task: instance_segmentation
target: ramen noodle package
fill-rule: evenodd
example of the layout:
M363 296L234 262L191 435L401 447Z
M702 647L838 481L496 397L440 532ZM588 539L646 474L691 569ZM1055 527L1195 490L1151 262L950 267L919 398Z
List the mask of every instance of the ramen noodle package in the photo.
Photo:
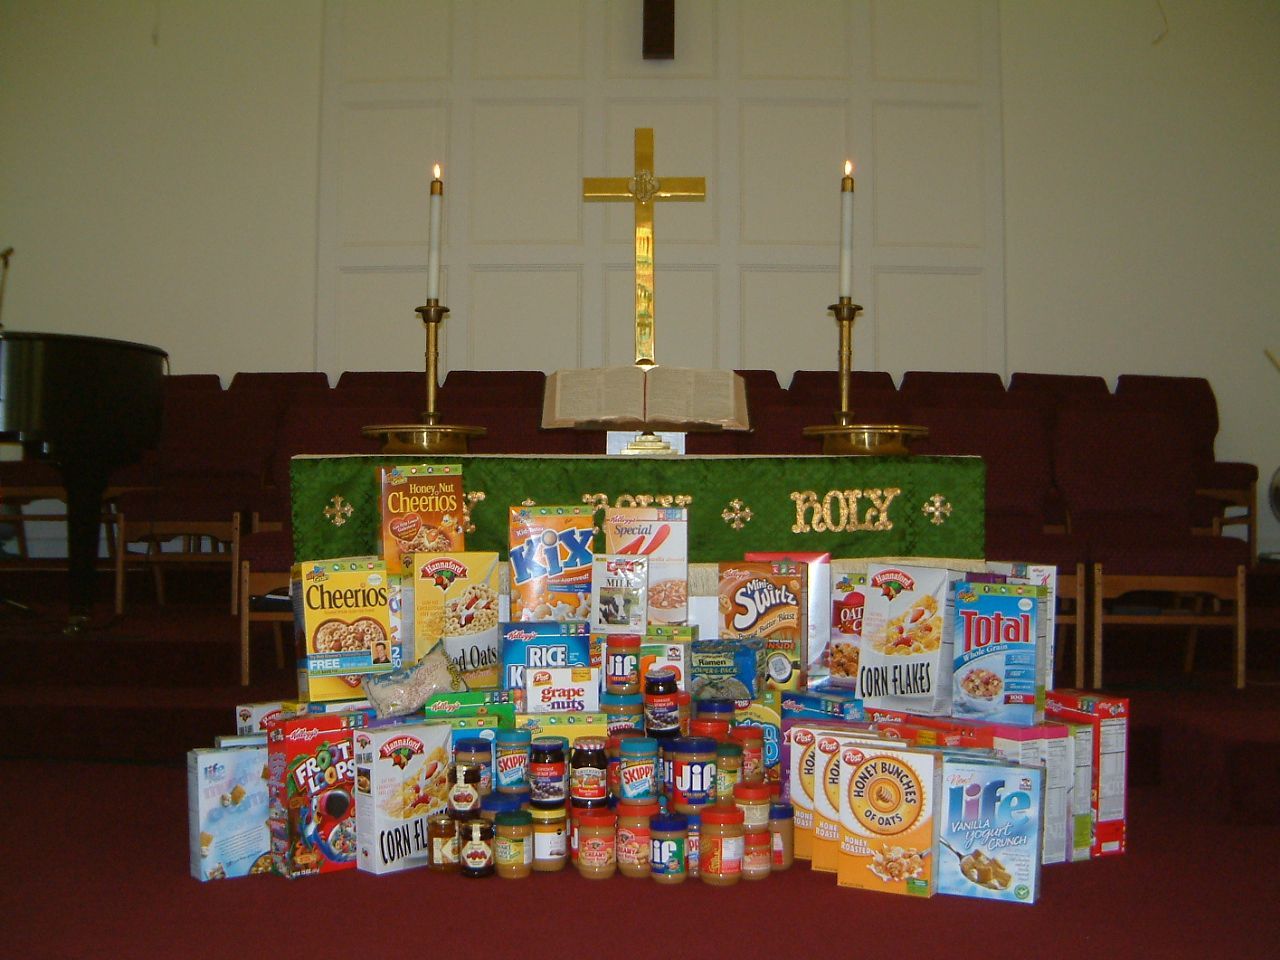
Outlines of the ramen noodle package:
M503 624L501 680L503 688L510 692L520 711L525 710L526 671L545 668L591 667L591 642L588 623L581 621L562 622L516 622Z
M951 582L961 576L945 569L871 564L868 568L857 689L866 707L905 711L925 715L944 715L950 712L952 688Z
M381 543L388 574L409 576L412 572L412 554L419 552L458 552L465 549L465 527L462 471L459 465L426 464L380 467Z
M808 685L824 680L829 675L829 639L832 629L832 575L830 554L821 552L748 552L743 557L748 561L789 560L804 564L807 573L806 586L807 607L806 616L806 639L807 661L804 672Z
M938 815L942 760L941 755L884 744L876 745L855 743L842 747L839 780L839 842L837 882L841 886L926 897L936 893Z
M938 858L936 866L937 893L1031 904L1037 901L1039 890L1043 769L1018 765L975 762L945 756L943 766Z
M827 648L827 686L856 692L864 618L866 591L866 579L865 575L845 574L834 579L831 588L831 607L829 644Z
M499 558L497 552L465 552L446 554L417 553L413 555L415 618L415 641L424 653L442 641L446 655L455 666L469 689L497 689L500 685L501 631L499 617Z
M611 507L605 509L602 527L606 554L644 555L649 559L648 602L647 622L657 624L685 624L688 616L688 578L687 513L684 508L664 507Z
M649 557L641 555L596 554L593 562L591 616L592 632L601 634L622 633L643 633L646 625Z
M590 619L591 585L593 558L594 510L582 505L563 506L514 506L510 508L509 538L510 556L510 620L526 622L584 620Z
M428 865L427 818L447 807L449 753L451 729L447 724L415 723L355 731L356 832L358 840L358 869L379 875Z
M274 871L289 878L354 868L356 864L355 771L352 736L353 724L363 726L362 715L337 713L318 715L310 714L271 722L268 727L267 754L270 796L267 820Z
M267 747L252 746L232 749L199 749L188 752L187 760L190 867L191 875L201 881L224 879L271 872L270 839L266 824L268 801L267 774Z
M299 636L299 650L303 657L300 667L310 678L345 677L351 690L346 698L357 696L361 675L391 671L401 665L401 650L391 636L388 580L385 563L378 557L351 557L301 562L294 565L292 586L295 612L295 631ZM325 699L343 699L339 695Z
M771 689L790 690L802 686L807 660L807 571L805 563L789 560L723 562L719 564L718 603L720 614L720 636L724 638L758 637L765 645L767 683Z
M953 703L952 714L959 718L973 717L1014 724L1031 725L1043 720L1047 661L1044 657L1040 601L1046 592L1044 587L1011 584L959 582L956 586L954 632Z
M690 680L687 689L694 699L716 699L751 700L763 690L766 663L764 642L755 636L733 639L693 640L690 645Z

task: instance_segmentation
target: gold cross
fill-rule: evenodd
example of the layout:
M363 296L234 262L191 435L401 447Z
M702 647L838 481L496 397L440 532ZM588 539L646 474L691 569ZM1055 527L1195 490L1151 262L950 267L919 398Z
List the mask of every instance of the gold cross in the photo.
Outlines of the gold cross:
M654 233L653 202L662 200L685 201L700 201L705 199L705 179L701 177L665 177L660 180L654 175L654 141L652 128L636 128L634 147L634 175L629 178L583 178L583 198L588 201L633 201L635 224L635 365L643 367L656 366L654 344Z
M942 494L934 494L922 507L922 513L930 518L932 524L939 526L945 522L945 518L950 516L953 509L951 505Z
M323 512L334 526L343 526L354 511L352 505L346 502L341 495L334 495L330 501L331 505L324 508Z

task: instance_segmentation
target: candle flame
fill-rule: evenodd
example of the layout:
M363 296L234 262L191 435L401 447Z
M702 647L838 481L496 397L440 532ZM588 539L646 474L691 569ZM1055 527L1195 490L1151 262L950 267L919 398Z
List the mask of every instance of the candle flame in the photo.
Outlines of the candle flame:
M853 171L853 166L852 161L846 160L844 164L844 176L850 176Z
M438 163L433 166L433 178L438 180L441 176L441 168Z

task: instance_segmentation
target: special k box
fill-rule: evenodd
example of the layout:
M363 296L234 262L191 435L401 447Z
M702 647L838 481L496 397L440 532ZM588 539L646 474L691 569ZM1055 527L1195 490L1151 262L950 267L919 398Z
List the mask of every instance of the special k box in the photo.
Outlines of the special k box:
M380 728L356 730L353 735L356 769L356 833L358 840L358 869L376 874L389 873L427 865L429 856L427 821L430 816L447 808L449 755L451 728L443 723L413 723Z
M936 892L935 875L939 818L936 814L941 788L942 758L936 754L891 746L854 744L842 749L840 769L840 839L837 875L838 885L928 898Z
M764 642L766 680L771 689L788 690L802 686L807 662L807 571L804 563L788 560L723 562L719 563L718 602L721 615L720 636L726 638L758 638Z
M1126 832L1127 757L1130 708L1129 699L1076 690L1055 690L1048 693L1046 711L1048 717L1059 722L1084 723L1092 727L1091 802L1093 821L1091 856L1096 857L1123 854L1127 845Z
M605 552L609 554L648 556L648 622L656 624L685 624L688 614L688 578L687 511L679 507L611 507L605 509L602 527L605 541Z
M510 507L509 526L510 569L510 618L515 622L589 620L593 558L594 510L583 505L521 507Z
M358 688L360 674L389 672L401 665L400 646L392 642L390 626L389 590L385 564L381 558L369 556L305 561L294 564L292 591L295 609L295 632L299 639L298 648L304 659L300 665L310 678L333 677L357 677L353 688Z
M394 576L412 573L414 552L456 552L465 549L464 497L461 465L420 465L399 465L380 468L381 541L387 573Z

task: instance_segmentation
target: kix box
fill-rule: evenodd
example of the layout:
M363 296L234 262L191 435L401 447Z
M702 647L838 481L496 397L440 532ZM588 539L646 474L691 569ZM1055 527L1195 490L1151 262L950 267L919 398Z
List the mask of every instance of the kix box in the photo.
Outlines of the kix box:
M544 506L521 506L510 507L509 526L510 581L510 619L529 622L589 620L590 616L594 529L594 509L584 505Z

